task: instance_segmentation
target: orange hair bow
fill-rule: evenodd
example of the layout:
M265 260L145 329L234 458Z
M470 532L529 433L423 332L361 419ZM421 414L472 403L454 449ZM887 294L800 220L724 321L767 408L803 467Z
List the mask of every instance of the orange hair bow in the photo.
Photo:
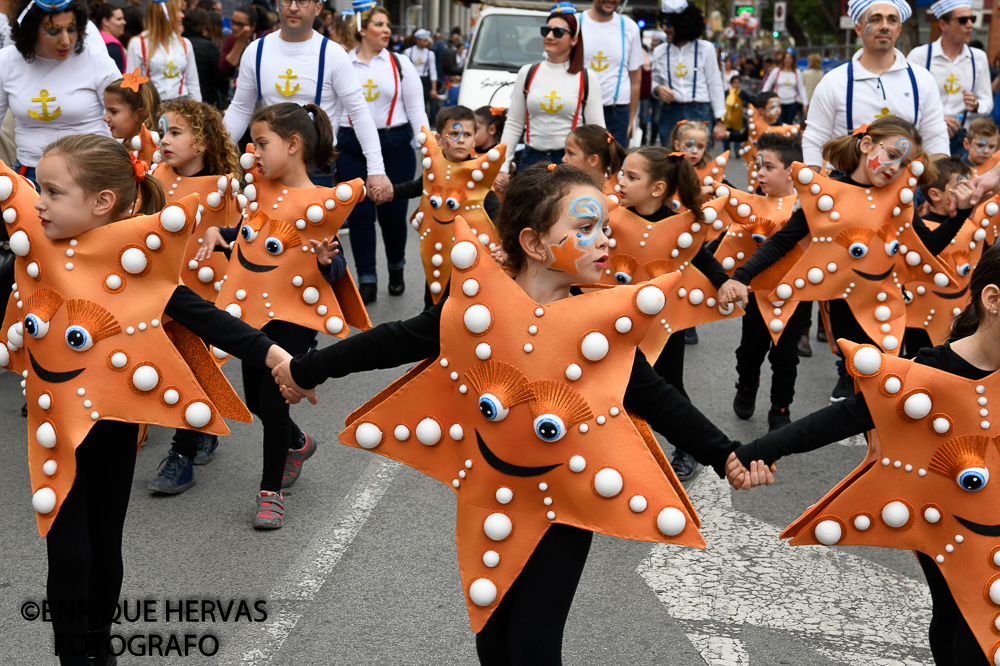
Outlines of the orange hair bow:
M606 131L607 139L607 144L611 144L614 139L613 135L610 132Z
M556 167L558 165L553 163L548 165L548 171L554 171L554 170Z
M870 124L866 123L856 128L852 133L852 135L867 134L868 128L869 130Z
M140 68L136 67L134 71L123 76L123 79L120 87L132 89L134 92L138 93L141 85L149 81L148 78L140 74Z
M148 167L145 162L137 158L134 154L130 153L130 156L132 160L135 177L137 182L141 182L145 179Z
M490 113L494 116L500 116L504 114L507 108L504 107L490 107Z

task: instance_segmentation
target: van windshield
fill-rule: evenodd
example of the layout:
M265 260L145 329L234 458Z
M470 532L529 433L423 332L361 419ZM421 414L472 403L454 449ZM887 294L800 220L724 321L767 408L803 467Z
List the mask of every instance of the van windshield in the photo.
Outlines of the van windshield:
M525 64L540 62L544 58L543 41L538 28L545 23L546 17L539 15L507 14L491 14L483 18L477 30L474 46L466 67L471 68L503 70L515 73Z

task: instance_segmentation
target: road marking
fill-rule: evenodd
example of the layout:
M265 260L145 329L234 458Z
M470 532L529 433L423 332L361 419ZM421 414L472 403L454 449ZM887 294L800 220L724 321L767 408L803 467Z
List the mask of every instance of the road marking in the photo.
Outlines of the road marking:
M636 569L673 617L679 620L690 641L709 666L749 666L750 656L742 635L742 625L753 625L796 635L807 645L838 663L853 666L919 666L933 661L926 647L931 605L926 585L853 554L847 548L793 547L778 538L781 529L733 509L730 487L706 471L687 490L701 516L708 549L701 551L657 543Z
M256 626L243 637L244 646L226 651L229 656L220 660L222 665L268 666L280 651L289 636L308 609L310 604L388 489L397 473L403 467L400 463L379 457L367 466L334 514L340 516L318 532L267 594L269 616L266 624Z

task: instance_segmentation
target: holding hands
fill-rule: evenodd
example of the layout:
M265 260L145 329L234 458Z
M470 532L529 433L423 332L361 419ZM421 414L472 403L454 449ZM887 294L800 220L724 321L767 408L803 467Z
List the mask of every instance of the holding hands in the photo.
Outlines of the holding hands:
M718 290L718 300L721 305L725 306L737 302L749 303L749 295L748 287L742 283L733 279L728 279Z
M286 399L289 404L298 404L304 397L313 405L319 404L315 394L315 389L304 389L298 386L295 382L290 369L291 356L285 353L286 358L272 366L269 363L269 367L272 367L272 375L279 386L282 394Z
M770 485L774 483L773 472L777 470L775 463L769 467L762 461L751 461L749 471L742 464L734 452L729 455L726 464L726 473L727 479L734 489L742 489L746 490L761 485Z

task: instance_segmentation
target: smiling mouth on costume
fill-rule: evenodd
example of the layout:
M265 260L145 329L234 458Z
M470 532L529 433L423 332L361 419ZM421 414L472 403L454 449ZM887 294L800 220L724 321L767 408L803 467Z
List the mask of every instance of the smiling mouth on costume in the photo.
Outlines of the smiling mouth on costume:
M962 297L967 293L969 289L969 285L966 285L962 290L956 293L948 293L936 291L932 292L936 295L941 298L948 299L958 299Z
M28 354L30 362L35 373L39 378L48 383L62 383L70 380L81 374L85 368L62 372L50 371L39 364L35 359L30 350L28 350Z
M257 264L250 261L245 257L239 244L237 245L238 259L241 265L248 270L259 273L268 272L278 267L273 265L270 266Z
M852 269L855 273L864 278L871 281L880 281L884 280L889 277L895 268L893 265L887 271L881 274L875 274L867 273L860 271L856 269Z
M561 463L551 465L531 467L517 465L506 461L500 458L490 450L477 430L476 434L479 450L485 460L491 467L500 472L509 476L524 477L538 476L546 473L562 465Z
M965 527L979 535L989 537L996 537L1000 536L1000 525L985 525L973 522L956 515L954 517Z
M440 224L444 225L453 223L455 219L449 220L442 220L432 215L432 219Z

